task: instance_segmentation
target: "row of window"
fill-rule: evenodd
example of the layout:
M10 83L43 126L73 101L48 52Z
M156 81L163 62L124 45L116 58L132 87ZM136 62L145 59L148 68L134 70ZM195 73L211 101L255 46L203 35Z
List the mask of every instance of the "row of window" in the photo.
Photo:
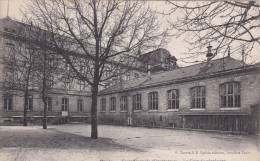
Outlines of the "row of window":
M4 110L7 111L12 111L13 109L13 96L8 94L6 96L5 94L3 98L4 102ZM63 111L68 111L69 107L69 98L62 98L61 109ZM27 111L33 111L33 98L32 96L28 96L27 103ZM53 103L53 101L51 97L48 97L47 100L47 111L52 111ZM78 99L77 102L77 111L79 112L83 112L83 101L82 99Z
M229 82L220 85L220 97L221 107L223 108L227 108L240 107L241 102L240 95L240 86L239 82ZM205 86L195 86L197 87L193 87L190 89L191 101L191 109L205 109L206 107L206 90ZM177 89L167 90L167 99L168 109L179 109L179 90ZM149 110L158 110L159 102L158 92L154 91L149 93L148 94L148 106ZM132 104L133 110L140 110L142 109L142 105L141 103L142 99L142 95L140 94L136 94L132 96ZM119 102L120 100L120 111L127 111L128 107L128 101L127 96L121 96ZM110 97L110 111L116 111L116 97ZM100 109L101 113L106 111L106 98L101 98L100 101Z

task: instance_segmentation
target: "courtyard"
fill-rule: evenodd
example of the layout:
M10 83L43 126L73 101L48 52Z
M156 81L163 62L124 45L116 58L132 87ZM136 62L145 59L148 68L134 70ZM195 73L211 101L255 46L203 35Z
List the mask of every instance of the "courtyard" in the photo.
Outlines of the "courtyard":
M109 160L113 161L124 160L155 160L198 161L196 160L213 161L259 161L259 136L255 135L235 135L215 133L170 129L155 129L136 127L129 127L106 125L99 125L99 139L95 140L90 139L90 125L86 124L67 124L65 125L56 125L48 126L48 130L44 130L39 126L30 126L26 127L18 126L0 126L0 161L82 161Z

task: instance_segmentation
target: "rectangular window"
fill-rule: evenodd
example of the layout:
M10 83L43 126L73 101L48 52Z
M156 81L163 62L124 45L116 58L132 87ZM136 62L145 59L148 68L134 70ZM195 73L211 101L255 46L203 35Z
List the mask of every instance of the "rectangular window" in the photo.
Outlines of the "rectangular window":
M142 109L141 102L141 94L137 94L133 95L133 109L136 110L141 110Z
M179 109L179 91L175 89L173 90L171 90L167 91L168 101L168 109Z
M199 86L191 88L191 108L194 109L205 109L206 107L206 100L205 93L206 91L205 86Z
M83 100L82 99L78 99L77 102L77 111L79 112L83 112Z
M33 96L31 95L29 95L27 99L27 111L33 111Z
M4 110L7 111L12 111L13 107L12 108L13 104L13 96L11 95L4 95Z
M226 82L228 83L221 84L220 87L220 95L221 107L224 108L240 107L241 103L240 96L240 86L239 82Z
M158 110L158 92L150 92L148 95L148 101L149 109L152 110Z
M62 98L62 103L61 107L62 111L68 111L68 109L69 99L67 98Z
M52 111L52 99L53 98L49 97L47 99L47 111Z
M110 100L110 111L116 111L116 97L111 97Z
M127 111L128 107L128 103L127 96L121 96L120 99L120 111Z
M105 112L106 110L106 98L102 98L101 100L100 98L100 103L101 109L100 107L101 111L101 112Z

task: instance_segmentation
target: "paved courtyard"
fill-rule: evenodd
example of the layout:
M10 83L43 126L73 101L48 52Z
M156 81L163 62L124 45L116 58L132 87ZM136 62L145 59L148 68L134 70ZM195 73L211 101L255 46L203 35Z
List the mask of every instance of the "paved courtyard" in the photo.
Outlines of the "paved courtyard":
M40 126L31 126L27 127L15 126L0 126L0 161L86 161L105 160L118 161L147 160L154 161L158 160L187 161L254 161L259 161L259 137L254 135L233 135L214 133L168 129L154 129L134 127L128 127L99 125L99 139L95 140L90 139L90 125L74 125L65 125L49 126L47 130L43 130Z

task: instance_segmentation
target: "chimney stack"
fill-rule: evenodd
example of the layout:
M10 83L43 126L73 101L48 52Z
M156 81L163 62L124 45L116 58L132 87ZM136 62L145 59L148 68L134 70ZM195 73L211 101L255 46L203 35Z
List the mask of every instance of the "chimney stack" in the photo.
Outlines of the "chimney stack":
M148 76L152 75L151 74L151 65L148 64Z
M212 57L213 55L211 50L212 48L213 47L209 44L208 48L207 46L208 51L206 55L208 62Z

